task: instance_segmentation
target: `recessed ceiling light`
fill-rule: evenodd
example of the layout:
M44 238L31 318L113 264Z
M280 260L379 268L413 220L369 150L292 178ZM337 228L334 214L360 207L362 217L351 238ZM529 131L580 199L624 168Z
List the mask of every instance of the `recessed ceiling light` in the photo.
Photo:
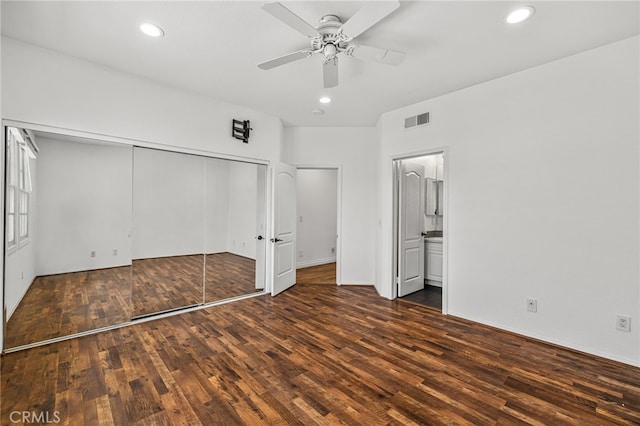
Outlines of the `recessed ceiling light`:
M324 114L324 111L320 109L314 109L310 112L312 112L312 114L316 115L320 115Z
M534 7L528 6L524 6L526 7L521 7L512 11L512 12L507 15L506 20L507 23L513 24L522 22L532 17L535 11Z
M326 96L322 97L319 100L320 103L327 104L331 102L331 98Z
M161 27L158 26L150 23L142 23L144 24L140 25L140 30L145 34L152 37L161 37L165 34Z

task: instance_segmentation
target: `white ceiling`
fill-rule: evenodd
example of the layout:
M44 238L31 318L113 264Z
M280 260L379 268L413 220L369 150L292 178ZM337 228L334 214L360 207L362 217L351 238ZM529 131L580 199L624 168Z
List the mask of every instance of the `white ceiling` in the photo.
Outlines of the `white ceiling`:
M340 85L326 90L322 88L321 59L318 55L267 71L258 69L256 64L307 47L307 39L260 9L262 2L244 1L225 2L219 1L64 2L2 1L2 35L82 58L149 79L262 111L281 118L286 126L373 126L381 113L638 34L640 17L640 1L566 1L524 2L536 8L534 18L520 25L507 25L504 20L506 14L522 2L516 1L402 1L398 10L358 38L362 44L406 52L406 60L399 67L363 62L340 55ZM314 25L321 16L334 13L345 21L365 3L335 1L313 2L294 1L281 3ZM167 32L164 38L152 39L142 34L137 27L144 21L153 21ZM318 98L326 93L334 99L328 106L318 104ZM310 113L316 107L327 111L320 116Z

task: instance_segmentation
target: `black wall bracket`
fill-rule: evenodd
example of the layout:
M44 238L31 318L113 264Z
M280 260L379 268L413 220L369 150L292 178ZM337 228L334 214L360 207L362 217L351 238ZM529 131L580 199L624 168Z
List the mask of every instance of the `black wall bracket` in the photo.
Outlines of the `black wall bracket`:
M250 130L254 130L250 126L250 120L239 120L233 119L232 124L232 136L237 139L242 140L244 143L248 143L249 138L250 134Z

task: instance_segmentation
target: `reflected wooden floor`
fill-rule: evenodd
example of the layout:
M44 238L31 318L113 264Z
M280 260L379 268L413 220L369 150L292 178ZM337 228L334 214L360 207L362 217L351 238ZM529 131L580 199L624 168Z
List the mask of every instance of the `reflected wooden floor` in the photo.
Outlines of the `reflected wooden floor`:
M131 267L121 267L37 277L28 290L8 322L5 337L5 347L9 348L129 321L130 317Z
M256 279L255 275L256 261L245 257L226 252L207 255L206 262L206 284L205 301L210 302L262 291L262 289L256 289Z
M296 274L296 282L300 284L319 284L336 285L336 262L304 268L297 269Z
M176 256L134 260L132 270L133 279L132 300L132 316L137 317L203 303L203 289L204 255L186 255L184 256Z
M11 411L59 412L60 424L73 425L273 425L347 424L352 425L496 425L595 425L640 423L640 369L553 346L438 313L434 310L400 300L391 301L378 296L372 287L297 285L276 297L261 296L3 356L1 376L2 424L9 425Z
M255 288L255 260L225 252L207 255L205 267L204 255L178 256L138 260L133 260L133 316L141 316L201 304L220 300L261 291ZM203 296L203 269L205 269L206 288Z
M137 260L133 260L133 279L131 266L37 277L7 323L5 347L9 348L130 321L130 318L203 303L203 277L204 255L195 255ZM207 285L206 302L210 302L261 291L255 288L255 260L228 253L207 255ZM132 293L132 278L134 285Z

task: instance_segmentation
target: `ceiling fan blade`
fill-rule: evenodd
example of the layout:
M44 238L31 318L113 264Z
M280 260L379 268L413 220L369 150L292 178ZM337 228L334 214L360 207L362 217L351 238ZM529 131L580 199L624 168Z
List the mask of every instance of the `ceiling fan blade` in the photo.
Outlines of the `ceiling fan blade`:
M307 49L303 49L268 61L258 64L259 68L266 70L282 65L301 59L307 58L313 54L313 51Z
M346 23L342 25L341 29L344 35L353 38L358 36L390 14L401 5L398 1L383 1L381 2L374 2L368 3L356 12Z
M357 59L368 61L373 61L390 65L399 65L404 60L405 54L401 52L360 45L352 45L353 49L349 51L349 55L350 55Z
M307 37L314 37L320 35L316 29L316 28L295 14L278 2L273 2L262 5L262 9L287 25L293 28Z
M327 61L323 65L323 78L324 88L330 88L334 87L338 85L338 61L336 57Z

